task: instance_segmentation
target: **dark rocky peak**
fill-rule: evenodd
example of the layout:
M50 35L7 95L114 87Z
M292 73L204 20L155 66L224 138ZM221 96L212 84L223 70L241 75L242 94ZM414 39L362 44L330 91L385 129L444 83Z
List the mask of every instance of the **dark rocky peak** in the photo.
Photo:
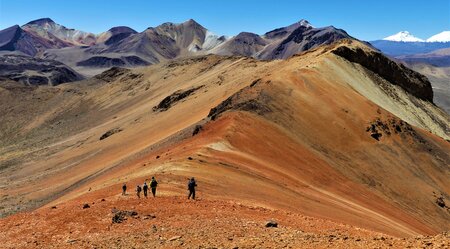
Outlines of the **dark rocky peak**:
M107 45L111 45L117 43L130 36L139 33L133 29L130 28L125 26L119 26L117 27L113 27L107 31L111 33L111 37L106 40L105 43Z
M1 30L0 31L0 47L13 40L16 40L13 38L18 38L23 30L21 29L19 25L15 25L8 28Z
M301 19L301 20L297 22L286 27L285 28L289 30L293 30L298 28L299 27L303 26L304 27L311 28L315 28L309 23L310 22L304 19Z
M280 38L287 35L300 28L302 30L312 29L313 27L307 20L301 19L301 20L295 23L285 27L275 29L264 34L264 36L268 39Z
M52 19L48 18L42 18L40 19L39 19L31 21L24 25L24 26L29 25L38 25L53 24L55 23Z
M170 22L167 22L163 23L157 26L156 28L165 29L173 28L173 27L177 26L177 24ZM151 29L155 29L152 27L148 28Z
M108 30L109 33L110 31L113 35L117 34L126 33L130 33L134 34L138 32L133 29L129 27L125 26L116 26L118 27L114 27Z
M0 31L0 50L13 51L17 50L16 49L16 44L17 42L25 31L21 29L17 24L13 26Z
M290 42L292 41L296 43L307 42L311 44L304 48L304 51L317 45L326 44L330 44L335 41L346 38L353 38L344 31L345 30L334 28L336 27L331 26L320 28L313 28L310 26L300 26L292 32L283 42L284 43Z
M289 35L283 42L284 43L290 42L293 41L297 43L299 43L305 39L305 35L306 31L308 31L312 29L311 27L302 26L298 26L297 28L292 31Z
M220 41L222 42L226 41L227 37L226 39L226 36L223 35L217 38L219 42Z
M264 45L266 44L264 40L258 35L253 33L247 32L240 32L234 39L234 41L237 42L250 45L256 44L257 45Z
M204 28L204 27L194 20L192 19L190 19L181 24L184 26L199 28Z
M201 29L205 29L205 28L194 20L192 19L190 19L182 23L177 23L167 22L160 25L155 28L163 30L167 31L170 30L178 29L183 27L184 28Z

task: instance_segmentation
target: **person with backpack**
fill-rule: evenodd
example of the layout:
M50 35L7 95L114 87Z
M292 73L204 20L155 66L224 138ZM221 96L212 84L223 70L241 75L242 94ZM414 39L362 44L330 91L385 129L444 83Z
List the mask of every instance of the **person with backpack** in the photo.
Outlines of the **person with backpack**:
M126 195L126 193L127 187L125 182L122 187L122 195Z
M143 187L143 192L146 199L147 197L148 186L146 182L144 182Z
M189 193L188 198L189 200L192 195L192 199L195 200L195 188L197 185L195 180L193 176L189 181L188 183L188 187Z
M140 198L140 194L142 190L142 189L140 185L137 185L136 189L137 197Z
M156 190L158 183L155 178L156 177L152 177L152 179L150 185L153 196L154 198L156 194Z

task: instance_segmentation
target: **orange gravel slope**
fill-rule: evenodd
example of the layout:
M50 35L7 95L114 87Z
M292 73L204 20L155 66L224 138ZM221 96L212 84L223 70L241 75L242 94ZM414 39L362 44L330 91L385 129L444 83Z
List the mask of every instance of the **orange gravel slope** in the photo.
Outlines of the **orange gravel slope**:
M1 189L7 209L21 202L27 208L48 203L37 211L43 215L39 219L31 213L14 215L0 221L10 227L18 219L38 220L66 205L80 206L84 202L90 202L94 191L97 199L115 197L118 205L137 208L134 200L116 197L124 181L132 188L154 175L159 179L163 208L178 208L172 202L185 195L187 177L196 176L199 186L198 195L205 201L208 209L239 203L246 207L262 207L270 211L313 217L319 225L323 219L332 224L346 224L352 227L347 233L365 229L374 233L366 236L369 240L380 233L401 237L436 234L450 229L450 209L435 204L438 196L448 200L450 193L450 169L449 116L433 105L415 97L358 64L349 62L331 52L339 46L362 49L369 54L372 50L364 44L346 41L317 49L284 61L263 62L245 58L210 56L181 60L125 72L113 70L90 81L61 86L51 93L44 89L34 89L34 94L46 94L50 100L61 99L67 108L45 109L50 102L36 102L37 112L23 128L31 141L40 141L31 147L26 144L19 151L4 145L3 162L26 156L30 159L19 166L10 166L0 174L8 182ZM167 96L173 96L172 103L165 109L154 108ZM75 131L53 124L70 119ZM53 134L61 134L57 139L45 131L49 124L54 126ZM262 211L255 216L258 222L270 218ZM115 129L121 131L99 141L106 132ZM178 94L194 89L187 97L176 99ZM178 211L166 215L176 221ZM89 228L87 219L76 223ZM47 231L41 238L47 244L49 240ZM9 89L0 94L18 94ZM101 217L112 205L106 204ZM279 218L288 224L292 218ZM86 105L73 104L82 99ZM237 219L246 217L239 214L233 214ZM107 232L102 228L96 237ZM294 229L304 229L302 223ZM212 217L205 215L204 223ZM400 247L412 244L396 244ZM47 116L39 115L46 110ZM198 134L193 135L196 125ZM65 233L58 229L55 234ZM74 95L70 91L82 92Z

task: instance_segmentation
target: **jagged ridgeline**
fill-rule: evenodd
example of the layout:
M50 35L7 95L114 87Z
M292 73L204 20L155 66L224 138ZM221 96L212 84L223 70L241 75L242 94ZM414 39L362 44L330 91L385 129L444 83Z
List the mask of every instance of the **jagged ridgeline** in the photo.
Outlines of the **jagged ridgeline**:
M73 69L84 76L92 76L114 66L127 67L135 67L153 64L181 57L211 54L248 56L260 59L285 59L295 54L321 45L329 44L340 39L351 38L345 31L331 27L315 28L304 19L289 26L274 30L262 35L247 32L243 32L233 37L218 36L191 19L183 23L165 23L139 32L124 26L114 27L107 31L100 34L94 34L67 28L48 18L44 18L27 23L21 27L17 25L0 31L0 51L8 51L23 54L42 59L49 59L58 61Z

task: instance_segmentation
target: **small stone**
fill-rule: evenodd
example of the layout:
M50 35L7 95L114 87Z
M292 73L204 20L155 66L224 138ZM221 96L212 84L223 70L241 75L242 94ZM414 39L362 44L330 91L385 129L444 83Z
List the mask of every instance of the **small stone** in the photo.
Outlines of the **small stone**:
M443 197L440 197L436 199L436 204L441 207L444 208L446 207L446 204Z
M145 220L157 218L156 217L155 215L148 214L150 215L145 215L141 218Z
M278 223L274 221L268 221L265 226L266 227L278 227Z
M177 240L181 238L181 236L175 236L170 238L169 237L168 241L172 241Z
M194 136L198 134L202 129L202 126L200 125L196 125L193 132L192 136Z
M87 203L83 205L83 209L85 209L90 208L89 203L88 205Z

